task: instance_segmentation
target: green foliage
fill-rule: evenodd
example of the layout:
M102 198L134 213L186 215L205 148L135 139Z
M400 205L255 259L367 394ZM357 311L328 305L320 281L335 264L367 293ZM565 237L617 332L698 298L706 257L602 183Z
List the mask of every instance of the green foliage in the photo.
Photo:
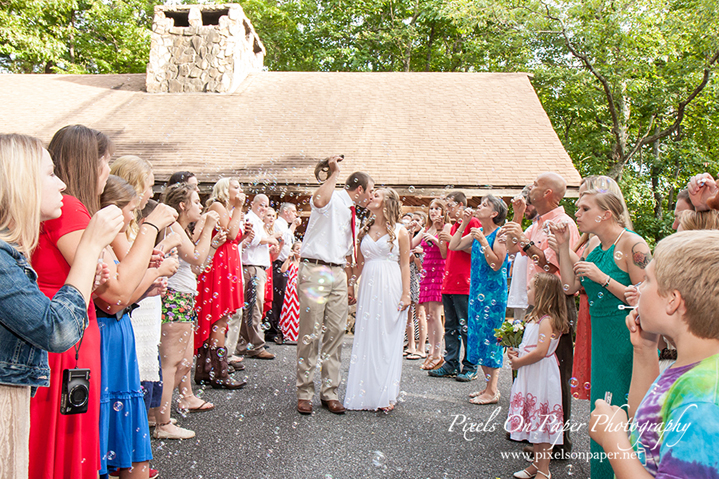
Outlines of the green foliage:
M8 0L0 2L0 69L16 73L99 73L144 72L149 54L149 44L154 2L142 0L40 0Z
M533 84L559 137L581 175L610 174L618 178L634 220L634 229L652 243L669 233L676 194L691 175L704 170L716 174L719 169L719 88L715 79L719 46L719 0L406 0L246 0L240 2L268 50L264 64L271 70L296 71L441 71L445 72L524 71L533 74ZM152 9L159 2L144 0L0 0L0 71L94 73L144 72L148 54ZM567 211L571 213L573 200L566 200Z

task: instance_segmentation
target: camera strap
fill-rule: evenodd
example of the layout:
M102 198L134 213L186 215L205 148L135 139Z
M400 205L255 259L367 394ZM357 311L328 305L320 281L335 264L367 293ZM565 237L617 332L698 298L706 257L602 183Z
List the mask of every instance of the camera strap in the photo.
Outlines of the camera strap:
M75 368L76 370L78 366L77 365L79 357L79 352L82 342L84 338L84 332L83 335L79 341L74 347L75 351Z

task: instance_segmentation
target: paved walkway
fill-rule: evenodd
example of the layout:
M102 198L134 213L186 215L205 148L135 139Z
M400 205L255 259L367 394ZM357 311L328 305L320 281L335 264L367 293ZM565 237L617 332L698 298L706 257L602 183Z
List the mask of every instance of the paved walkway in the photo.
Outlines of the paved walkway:
M391 414L368 412L350 412L340 417L320 407L316 397L313 416L302 416L296 412L295 379L295 347L273 345L270 350L278 356L274 361L245 359L246 370L235 375L245 375L249 385L244 389L232 392L209 389L195 391L199 396L214 403L216 407L214 411L189 414L185 417L173 412L183 426L197 431L196 438L186 441L153 440L153 467L159 469L161 479L198 478L210 479L241 478L355 479L362 478L454 479L458 478L505 479L529 464L523 457L505 458L502 453L520 453L522 445L506 440L502 424L506 418L511 378L507 365L500 375L501 400L498 405L476 406L468 403L468 394L480 387L479 379L467 384L450 379L432 378L419 369L419 361L404 361L401 401ZM550 467L553 478L589 478L589 465L583 460L554 461ZM573 400L573 421L586 423L589 415L589 402ZM574 452L586 452L590 447L585 425L574 437ZM346 378L353 336L347 335L343 351L343 378ZM465 423L489 423L483 430L463 433L460 423L465 417ZM344 396L345 384L340 387L340 397Z

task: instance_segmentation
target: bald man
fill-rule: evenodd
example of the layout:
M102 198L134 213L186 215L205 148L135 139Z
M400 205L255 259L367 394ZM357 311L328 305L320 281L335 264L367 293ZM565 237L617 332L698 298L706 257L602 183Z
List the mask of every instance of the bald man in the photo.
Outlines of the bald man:
M550 222L557 224L563 222L568 223L570 235L570 247L573 248L579 240L579 233L575 222L564 210L560 203L566 192L566 182L559 174L548 172L539 175L530 187L528 201L536 210L536 215L531 226L524 232L517 222L509 222L503 227L501 232L507 235L508 253L527 255L527 285L529 285L537 273L545 272L560 276L558 255L548 246L548 237L545 225ZM569 421L571 410L571 389L569 384L573 362L573 350L572 335L577 313L573 295L568 295L566 299L568 319L570 323L571 332L562 335L556 350L556 356L558 360L562 385L562 404L565 424ZM565 431L563 445L554 447L554 453L568 453L572 447L569 431ZM524 203L523 199L518 198L517 202ZM523 209L521 203L518 208Z
M274 355L265 350L264 333L261 328L265 287L267 279L267 270L271 265L271 261L269 249L270 245L278 245L278 241L273 237L267 234L264 225L263 218L269 205L269 198L263 194L257 194L251 204L251 209L245 217L245 221L252 223L254 237L247 244L243 244L242 255L245 306L240 331L240 337L236 351L241 354L258 359L274 359Z

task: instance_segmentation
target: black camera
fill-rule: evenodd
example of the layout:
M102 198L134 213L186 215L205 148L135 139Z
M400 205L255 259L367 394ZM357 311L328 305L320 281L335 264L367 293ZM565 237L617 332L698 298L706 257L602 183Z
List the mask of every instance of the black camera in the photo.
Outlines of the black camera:
M88 409L90 380L90 369L64 369L63 374L61 405L61 414L66 415L86 413Z

